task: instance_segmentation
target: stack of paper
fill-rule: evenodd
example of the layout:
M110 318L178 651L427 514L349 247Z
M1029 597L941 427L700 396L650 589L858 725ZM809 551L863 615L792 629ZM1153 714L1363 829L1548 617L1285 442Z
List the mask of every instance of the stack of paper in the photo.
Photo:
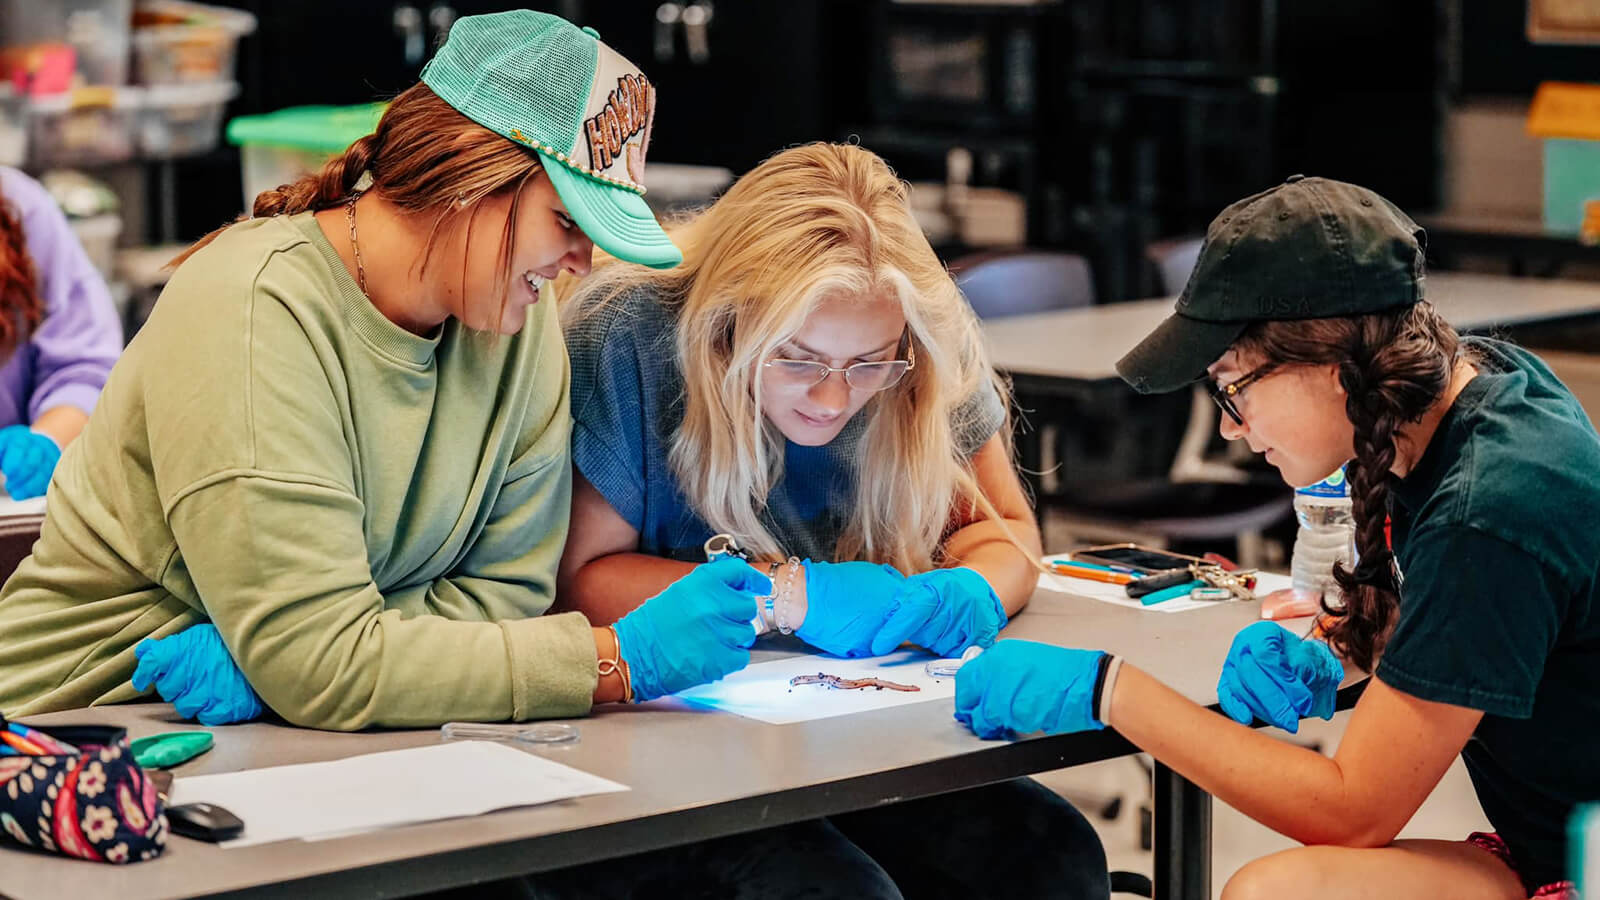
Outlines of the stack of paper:
M173 805L201 801L223 806L246 823L242 836L222 846L239 847L297 838L311 840L387 827L486 813L494 810L545 803L586 795L629 790L624 786L500 743L468 741L357 756L329 762L285 766L176 779L171 797Z

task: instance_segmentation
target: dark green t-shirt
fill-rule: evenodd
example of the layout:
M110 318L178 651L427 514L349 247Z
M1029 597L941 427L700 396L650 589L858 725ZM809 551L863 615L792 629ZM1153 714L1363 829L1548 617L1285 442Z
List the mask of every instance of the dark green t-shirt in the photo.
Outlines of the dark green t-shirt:
M1412 472L1394 483L1391 533L1401 582L1400 616L1375 674L1385 684L1422 699L1481 710L1486 714L1462 754L1484 811L1508 845L1527 886L1563 879L1566 822L1576 804L1600 800L1600 604L1597 600L1597 564L1600 560L1600 439L1574 396L1535 355L1514 346L1489 340L1471 340L1480 373L1463 389Z

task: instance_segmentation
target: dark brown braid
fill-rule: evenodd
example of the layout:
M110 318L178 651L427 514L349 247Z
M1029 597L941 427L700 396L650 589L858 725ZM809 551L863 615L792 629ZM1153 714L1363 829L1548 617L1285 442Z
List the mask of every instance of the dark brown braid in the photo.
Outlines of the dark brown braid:
M305 176L298 180L257 194L251 212L254 217L264 217L330 208L347 199L353 192L361 176L372 162L378 141L376 133L359 138L341 154L328 161L319 172Z
M1462 348L1456 333L1427 302L1412 307L1358 317L1265 322L1252 326L1234 345L1241 353L1282 365L1337 365L1340 382L1347 394L1346 411L1353 426L1355 456L1347 466L1359 561L1353 570L1339 564L1333 574L1341 589L1342 601L1337 607L1324 598L1329 643L1343 656L1369 672L1373 668L1395 620L1399 601L1387 536L1391 469L1396 458L1396 432L1405 424L1418 422L1448 389Z
M40 294L36 266L26 247L26 236L18 213L8 201L0 196L0 362L6 358L23 343L44 318L44 304Z

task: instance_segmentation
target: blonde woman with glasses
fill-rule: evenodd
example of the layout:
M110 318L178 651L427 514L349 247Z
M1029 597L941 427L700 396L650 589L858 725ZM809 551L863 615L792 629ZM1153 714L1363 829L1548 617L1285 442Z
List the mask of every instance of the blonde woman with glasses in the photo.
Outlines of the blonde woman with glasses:
M765 625L841 656L882 655L908 642L944 657L990 643L1033 591L1041 542L1007 444L1004 391L988 361L975 318L909 212L905 186L879 157L855 145L810 144L781 152L749 172L714 205L670 232L685 261L670 271L608 261L566 294L562 312L572 365L574 493L570 535L558 573L557 603L598 623L616 620L705 559L707 540L725 533L774 586ZM829 819L870 860L883 867L907 896L988 894L1000 886L1027 896L1106 896L1104 855L1091 828L1071 806L1029 780ZM1061 852L1023 853L1030 842L996 838L1019 828ZM929 821L941 821L939 840L900 840Z

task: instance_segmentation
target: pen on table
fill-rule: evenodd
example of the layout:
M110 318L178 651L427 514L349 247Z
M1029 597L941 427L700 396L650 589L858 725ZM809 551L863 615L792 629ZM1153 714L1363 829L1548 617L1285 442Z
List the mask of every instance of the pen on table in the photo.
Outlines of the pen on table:
M1057 563L1084 568L1130 574L1136 576L1145 574L1144 570L1120 564L1111 563L1093 562L1077 559L1068 558L1064 559L1051 560L1050 563Z
M1081 563L1074 561L1057 561L1050 562L1050 568L1053 573L1060 575L1118 585L1126 585L1135 580L1135 575L1111 570L1104 567Z

